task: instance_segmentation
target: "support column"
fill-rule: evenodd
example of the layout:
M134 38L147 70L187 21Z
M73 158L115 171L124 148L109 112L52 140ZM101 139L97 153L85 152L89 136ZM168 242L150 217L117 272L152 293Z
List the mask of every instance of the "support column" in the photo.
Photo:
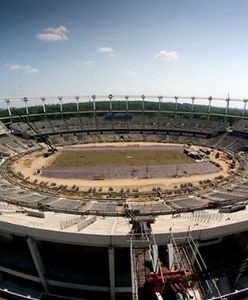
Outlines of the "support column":
M60 95L58 98L60 107L61 117L63 120L63 101L62 103L63 99Z
M153 246L152 244L152 258L153 270L156 274L159 270L158 259L158 247L155 243Z
M24 97L23 100L25 104L25 108L28 122L29 122L29 114L28 101L27 97Z
M9 116L11 120L11 124L12 122L12 115L10 105L10 100L9 99L5 99L6 105L7 103L7 108Z
M126 102L126 112L128 113L129 108L128 105L128 100L129 96L125 96Z
M159 115L160 117L161 109L161 102L163 98L162 96L158 96L158 103Z
M114 248L113 246L109 246L108 250L109 268L109 274L110 288L110 292L111 300L115 300L115 253Z
M111 94L108 96L109 100L109 105L110 111L112 114L112 101L113 95Z
M191 118L193 118L194 107L195 97L191 97L192 102L191 113Z
M91 97L93 101L93 108L94 118L96 115L96 102L95 104L96 96L95 95L91 95L93 96Z
M198 252L199 254L199 249L200 245L198 241L195 241L195 245L193 250L192 251L190 258L190 259L192 266L193 266L196 260L197 256ZM193 251L194 249L194 253Z
M171 272L175 271L174 264L175 266L174 257L174 249L172 243L168 243L170 244L167 244L168 255L169 265L169 269Z
M228 120L227 119L227 115L229 111L229 107L230 101L229 94L228 97L226 100L226 104L225 117L225 121L226 125Z
M143 114L144 116L145 106L145 95L143 95L141 96L142 100L142 108Z
M46 114L46 109L45 104L46 98L45 97L41 97L42 104L43 108L43 113Z
M212 98L211 95L208 99L209 103L208 110L208 122L210 119L211 106Z
M76 107L78 113L79 111L79 96L75 96L76 102Z
M178 96L173 97L175 98L175 119L177 116L178 102Z
M44 275L45 271L43 263L37 246L37 242L31 237L28 237L27 239L27 243L33 260L34 264L40 279L42 285L45 291L48 292L48 288L46 280Z
M244 99L243 102L244 102L243 115L244 116L245 116L247 103L248 101L248 99Z

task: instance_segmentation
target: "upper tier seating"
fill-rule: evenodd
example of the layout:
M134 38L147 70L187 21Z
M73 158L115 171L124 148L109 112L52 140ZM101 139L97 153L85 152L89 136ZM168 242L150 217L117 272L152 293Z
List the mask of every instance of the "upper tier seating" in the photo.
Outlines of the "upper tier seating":
M23 153L27 151L38 147L38 145L33 141L25 141L24 139L11 135L4 135L0 136L0 155L3 156L9 156L21 153Z
M149 131L147 130L155 131L159 130L168 131L169 133L176 132L190 133L208 135L215 135L226 131L226 127L224 122L195 119L189 119L162 117L145 116L135 116L130 120L120 120L116 119L112 120L106 120L104 116L92 117L85 117L55 120L49 121L47 120L34 122L30 123L31 127L27 124L23 123L13 123L10 128L16 133L22 133L29 136L44 135L51 135L57 133L62 133L86 131L99 130L97 131L108 130L128 130L132 131L137 130L143 131L144 130Z
M244 119L241 119L237 121L233 124L233 132L239 133L248 134L248 120Z
M10 131L0 120L0 135L5 135L9 133L10 133Z

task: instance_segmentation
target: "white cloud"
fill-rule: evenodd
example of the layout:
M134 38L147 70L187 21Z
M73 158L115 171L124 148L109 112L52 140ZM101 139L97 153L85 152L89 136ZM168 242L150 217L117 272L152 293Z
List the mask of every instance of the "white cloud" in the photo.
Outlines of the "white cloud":
M91 60L86 60L82 62L83 65L87 66L91 66L95 63Z
M92 60L85 60L81 61L83 60L77 62L78 67L79 66L83 65L89 67L93 66L95 62Z
M21 65L15 64L17 65L10 65L10 70L17 70L21 69Z
M44 29L43 28L43 32L37 34L36 37L39 40L47 42L59 41L64 40L68 40L68 36L69 30L64 26L60 26L58 27L51 27Z
M158 52L154 57L157 59L159 59L165 61L174 61L178 59L178 55L176 51L168 51L162 50Z
M100 47L99 49L98 47L98 52L104 54L108 55L112 57L115 56L113 48L107 47Z
M24 71L24 73L29 74L34 74L39 73L39 70L36 68L30 65L22 65L18 64L14 64L9 66L10 70L14 71L19 70Z
M137 72L133 71L135 70L129 69L131 70L128 70L127 74L129 77L133 77L137 76Z

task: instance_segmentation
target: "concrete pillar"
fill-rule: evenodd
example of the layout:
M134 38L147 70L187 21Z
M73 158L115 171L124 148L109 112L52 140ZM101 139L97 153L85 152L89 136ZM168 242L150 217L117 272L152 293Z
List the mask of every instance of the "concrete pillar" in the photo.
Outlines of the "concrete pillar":
M208 110L208 122L210 120L210 116L211 106L212 98L211 95L208 99L209 103Z
M45 97L41 97L42 104L43 108L43 113L46 114L46 110L45 103L46 98Z
M248 99L244 99L246 100L243 100L244 104L243 113L243 117L245 115L247 103L248 101Z
M145 104L145 95L143 95L141 96L142 100L142 108L143 114L144 116Z
M228 120L227 119L227 115L229 111L230 99L228 98L226 99L226 103L225 118L225 122L226 124Z
M109 100L109 107L111 114L112 112L112 101L113 95L111 94L108 96Z
M193 245L194 249L193 247L194 252L192 252L190 257L191 265L193 266L196 260L197 256L198 252L199 254L199 249L200 245L198 241L195 241L195 248Z
M175 269L174 254L174 248L172 244L170 243L168 244L167 245L168 255L169 265L169 269L172 273Z
M10 100L9 99L5 99L5 101L7 105L7 109L10 117L12 117L12 115L10 107Z
M195 97L191 97L192 103L191 109L192 115L191 113L191 118L193 118L194 107Z
M178 103L178 96L173 97L175 98L175 119L177 117Z
M153 254L152 261L153 266L153 270L156 274L159 270L158 259L158 246L156 245L152 245L152 250Z
M108 250L109 268L109 274L110 288L110 292L111 300L115 300L116 296L115 298L115 253L114 248L113 246L109 246Z
M79 110L79 96L75 96L76 102L76 108L78 112Z
M128 112L129 107L128 106L128 100L129 96L125 96L126 102L126 111Z
M38 249L36 241L32 238L30 237L27 238L27 243L33 260L34 264L40 279L42 285L45 291L48 292L48 288L46 280L44 275L45 271L43 263Z

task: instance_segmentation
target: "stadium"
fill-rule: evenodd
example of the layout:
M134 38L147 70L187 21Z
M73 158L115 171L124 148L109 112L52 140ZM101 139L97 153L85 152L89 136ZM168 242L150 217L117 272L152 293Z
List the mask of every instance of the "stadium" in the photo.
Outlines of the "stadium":
M248 269L247 166L248 113L246 109L247 99L220 99L212 97L144 96L119 96L111 95L105 96L50 97L13 99L1 99L0 152L1 156L0 199L0 296L6 299L164 299L242 299L248 294Z

